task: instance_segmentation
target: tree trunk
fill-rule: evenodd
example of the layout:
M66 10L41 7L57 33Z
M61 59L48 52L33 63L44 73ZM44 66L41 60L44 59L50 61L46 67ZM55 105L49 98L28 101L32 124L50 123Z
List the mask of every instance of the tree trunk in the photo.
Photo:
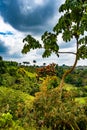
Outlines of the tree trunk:
M59 87L60 91L60 94L62 94L62 90L64 85L64 81L67 75L73 71L76 65L78 60L77 61L77 57L76 55L76 59L73 66L63 74Z
M59 87L60 95L60 99L62 95L63 85L64 87L64 81L67 75L73 71L77 64L78 58L78 38L75 40L77 40L76 47L76 51L75 55L76 53L75 61L72 67L63 74Z

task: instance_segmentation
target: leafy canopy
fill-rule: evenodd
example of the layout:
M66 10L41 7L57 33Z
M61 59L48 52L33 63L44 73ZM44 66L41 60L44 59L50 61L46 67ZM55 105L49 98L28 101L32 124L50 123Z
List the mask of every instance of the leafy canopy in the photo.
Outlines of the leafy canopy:
M23 42L26 42L22 50L22 53L26 53L32 49L43 48L44 48L44 51L42 57L48 57L53 53L55 53L58 57L59 55L59 48L57 40L57 36L61 33L62 33L62 37L64 42L68 42L72 40L73 38L76 39L76 46L77 50L75 54L77 56L77 60L78 59L82 58L83 59L87 58L87 36L85 35L87 30L87 0L66 0L65 3L60 6L59 11L62 15L59 19L56 25L54 26L53 31L54 32L47 32L47 31L42 35L41 39L43 42L43 44L42 44L30 35L26 36L27 37L23 39Z

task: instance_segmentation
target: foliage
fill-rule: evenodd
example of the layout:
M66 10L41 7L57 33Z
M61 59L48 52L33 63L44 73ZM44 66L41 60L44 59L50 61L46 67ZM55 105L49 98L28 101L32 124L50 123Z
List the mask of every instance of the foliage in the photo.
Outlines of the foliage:
M87 82L87 69L79 68L81 69L76 69L73 71L74 72L66 76L65 81L67 83L74 85L78 87L82 87L86 85L87 84L86 80Z
M0 87L0 113L10 113L12 116L14 121L18 121L17 120L19 121L19 126L25 126L26 123L28 126L30 119L29 117L30 111L32 108L32 104L34 99L35 98L31 96L20 91L15 90L3 87Z
M4 60L3 59L1 55L0 57L0 61Z
M34 117L33 117L36 122L37 127L45 127L50 128L50 126L52 130L58 130L56 129L60 130L63 129L68 130L66 129L73 130L79 130L83 128L85 130L87 129L87 119L85 114L85 110L82 105L80 105L75 102L73 96L72 98L72 93L67 91L63 91L62 101L59 96L58 98L59 93L57 89L53 89L50 91L46 89L40 92L36 93L36 95L34 103Z
M78 97L80 98L75 98L75 101L80 103L81 104L86 104L87 97ZM86 106L85 105L85 107L86 107Z
M7 113L3 113L0 117L0 128L4 128L4 130L7 126L7 128L12 126L13 125L12 116L9 112Z
M57 38L55 34L51 33L49 33L46 31L42 36L41 38L43 42L45 51L44 52L42 56L45 57L49 57L51 54L52 53L54 52L56 55L59 49L59 45L58 47L56 40L57 42Z
M41 48L41 44L40 46L39 41L37 41L33 38L31 37L33 36L28 35L27 37L23 39L23 42L26 42L30 40L30 41L27 45L27 42L24 46L24 50L22 50L22 53L28 53L26 52L30 51L31 47L32 49Z
M64 70L62 66L55 65L57 66L55 68L56 74L59 78L63 78L62 77L64 73Z
M33 70L34 67L31 67L33 68L29 67L29 68L27 67L23 66L25 67L21 66L23 67L19 66L17 66L11 62L11 65L10 62L6 63L5 61L2 62L6 65L5 68L6 69L5 72L0 75L0 85L4 86L5 87L10 87L17 90L22 90L20 91L25 92L29 94L34 95L35 93L35 92L39 91L39 85L36 78L36 73L34 72L35 73L32 73L31 72L31 68L32 69L32 71L33 72ZM0 68L2 73L3 69L3 68ZM30 68L30 71L29 73L29 69ZM34 70L35 72L35 68Z
M19 124L13 120L13 118L12 113L11 115L8 111L7 113L4 113L0 114L0 130L24 130L23 127L19 126Z
M54 32L48 32L46 31L41 37L42 42L43 40L43 44L40 44L39 41L38 41L30 35L27 35L23 40L23 42L26 42L22 50L22 53L26 53L25 54L31 50L31 49L44 48L44 53L43 51L42 57L47 57L51 56L52 53L55 53L59 58L59 54L62 53L74 54L75 55L75 59L74 63L71 68L64 73L62 77L62 79L60 83L60 87L61 91L60 96L62 95L62 89L64 85L64 81L67 75L71 73L75 68L79 59L83 59L87 58L87 38L86 33L84 36L85 31L87 31L87 2L86 0L82 1L84 0L65 0L65 3L60 6L59 11L62 15L59 19L56 25L54 26L53 31ZM57 40L58 40L57 37L60 33L62 34L62 38L64 42L70 42L73 38L75 42L76 51L74 52L60 52L59 50L59 46ZM80 79L78 82L77 80L77 85L80 86L82 84Z
M15 77L17 74L17 68L13 66L11 67L10 67L8 71L11 76Z
M77 0L73 1L69 0L66 0L65 3L60 6L59 11L60 13L63 12L63 15L59 18L58 22L53 29L54 33L47 32L47 31L43 34L41 38L43 42L43 46L34 38L30 35L26 36L23 40L23 42L26 42L22 51L22 53L26 53L32 49L42 48L42 46L45 50L42 56L45 57L49 57L53 52L58 56L59 56L58 51L59 53L59 47L57 43L57 35L59 35L59 33L62 33L62 37L65 42L72 41L70 40L74 38L76 39L77 49L77 53L76 51L77 57L78 59L83 58L81 59L87 58L87 45L86 47L87 41L87 36L81 37L79 36L84 35L84 32L87 31L87 1ZM75 54L74 52L73 54Z
M42 67L36 69L37 77L37 78L44 77L49 76L47 75L51 76L56 74L55 67L56 65L53 63L46 66Z
M6 65L4 61L0 60L0 74L2 74L6 73L7 70Z
M65 79L66 84L67 83L71 83L72 85L73 81L72 75L69 74Z
M48 87L47 85L48 90L51 89L58 87L60 82L60 78L59 80L58 77L54 76L53 76L49 77Z
M47 76L45 79L45 81L44 79L40 88L41 91L48 90L58 87L60 80L61 79L59 79L55 76Z
M39 81L36 79L36 75L35 70L38 67L30 66L18 66L17 64L10 62L3 61L6 67L6 72L1 74L0 77L0 106L0 119L2 122L2 127L4 123L5 122L2 117L3 114L5 114L5 117L10 114L12 118L12 119L8 117L10 121L11 125L7 119L8 124L7 125L5 124L4 128L1 128L1 130L34 130L41 128L41 130L51 130L64 129L65 126L67 129L71 129L71 125L73 130L77 128L79 126L80 129L84 128L84 130L86 130L87 128L86 123L87 123L85 118L87 115L87 107L86 103L87 97L87 88L86 86L82 88L80 87L73 87L75 86L69 84L65 84L65 89L60 100L59 94L59 90L57 86L59 85L60 81L59 76L61 79L62 72L64 73L66 70L66 68L59 66L56 69L55 75L50 77L48 72L48 76ZM86 84L87 75L86 70L87 69L82 68L78 68L73 71L70 75L74 81L78 81L78 77L79 78L86 80L82 83ZM34 97L28 94L35 95L35 99ZM13 71L15 72L10 72ZM55 76L57 75L58 77ZM74 100L75 97L75 102Z
M9 73L4 73L6 74L1 75L0 80L1 78L1 83L0 84L6 87L8 87L14 85L15 81L14 77L9 75Z

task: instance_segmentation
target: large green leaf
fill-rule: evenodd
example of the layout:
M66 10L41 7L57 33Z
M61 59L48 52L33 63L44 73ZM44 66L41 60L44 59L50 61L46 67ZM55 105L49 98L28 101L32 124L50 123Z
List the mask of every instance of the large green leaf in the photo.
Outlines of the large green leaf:
M25 41L25 44L22 50L22 53L27 53L28 52L32 49L35 49L43 47L42 46L39 42L39 41L34 38L30 35L26 36L23 40L24 43Z

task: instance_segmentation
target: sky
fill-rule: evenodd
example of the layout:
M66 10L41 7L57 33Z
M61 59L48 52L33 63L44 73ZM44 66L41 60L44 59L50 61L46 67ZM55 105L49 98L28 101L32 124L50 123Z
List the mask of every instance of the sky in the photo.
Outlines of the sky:
M60 65L64 64L69 65L73 65L74 60L75 58L73 55L63 54L59 56L59 58L54 54L51 55L51 57L42 59L42 56L43 50L38 50L40 49L30 51L26 54L22 54L21 51L24 45L23 41L23 37L24 38L29 34L33 36L38 40L41 42L41 35L46 31L52 31L53 28L56 24L61 14L58 13L58 9L61 4L64 3L65 0L22 0L0 0L0 56L2 56L4 60L15 61L21 63L25 61L30 62L30 64L33 64L33 60L36 60L36 63L39 65L43 65L43 63L49 64L54 62ZM58 37L58 43L60 47L60 51L75 51L75 44L73 39L71 42L72 43L65 43L63 42L61 34ZM77 65L87 65L87 60L80 60Z

